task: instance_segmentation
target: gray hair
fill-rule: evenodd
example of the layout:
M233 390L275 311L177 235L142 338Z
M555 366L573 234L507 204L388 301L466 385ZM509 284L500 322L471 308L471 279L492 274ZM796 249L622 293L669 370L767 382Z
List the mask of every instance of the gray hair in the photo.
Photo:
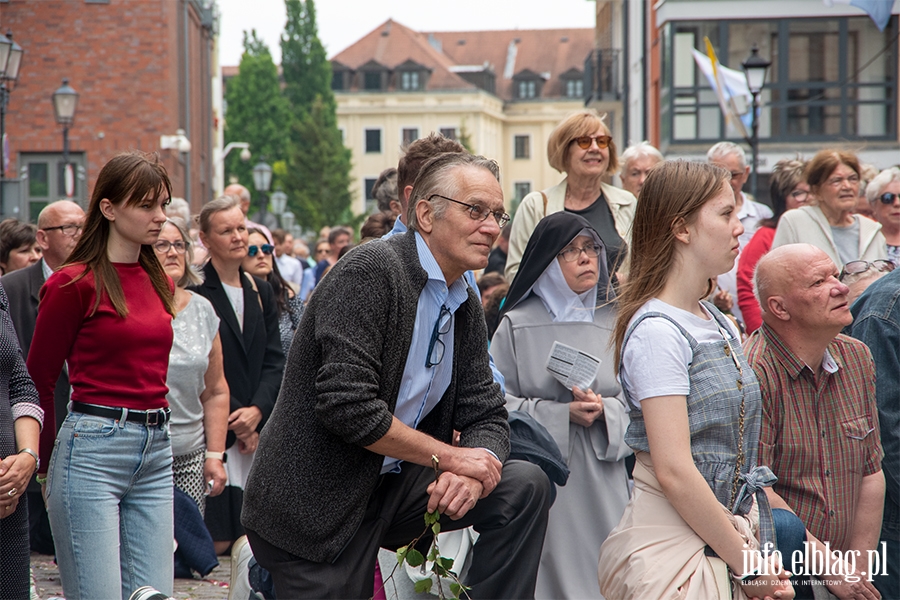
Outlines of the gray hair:
M884 188L896 181L900 181L900 168L896 167L891 167L882 171L867 184L865 192L867 198L870 204L874 205L882 194Z
M185 245L185 267L183 275L175 283L176 287L184 288L193 285L199 285L204 279L202 275L193 265L194 254L193 253L193 243L189 235L186 223L179 217L168 217L165 224L170 224L177 229Z
M391 167L382 171L373 186L371 194L377 202L378 209L383 212L391 212L390 202L394 201L399 201L398 188L398 172L396 168Z
M435 194L451 197L458 194L460 181L454 174L455 170L460 167L471 167L484 169L490 172L499 182L500 178L499 166L495 161L487 158L466 153L442 153L428 160L421 168L414 184L409 203L407 217L407 226L410 231L418 231L418 224L416 212L416 207L419 201L428 201L431 196ZM435 220L442 218L448 204L447 200L438 199L433 203Z
M237 196L224 195L204 205L199 216L199 228L203 233L208 235L210 226L211 218L217 213L229 210L236 207L240 209L241 201Z
M707 153L707 162L711 163L722 160L730 156L737 156L739 160L741 168L746 168L746 154L742 147L730 141L723 141L712 146Z
M654 158L660 162L665 160L661 152L647 141L642 141L628 147L621 155L621 159L622 171L626 170L629 163L633 160L641 158Z
M165 210L167 217L176 217L181 219L186 225L192 222L190 208L187 202L184 198L172 197L168 206L166 206Z

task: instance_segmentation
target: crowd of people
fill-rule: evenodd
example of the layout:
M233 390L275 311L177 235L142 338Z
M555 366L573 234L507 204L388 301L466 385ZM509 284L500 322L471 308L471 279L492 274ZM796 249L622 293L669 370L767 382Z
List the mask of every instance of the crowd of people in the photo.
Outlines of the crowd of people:
M769 179L769 206L743 191L751 169L740 145L720 141L699 161L669 160L645 141L620 151L602 115L585 109L565 118L548 138L547 161L563 175L559 184L523 197L512 219L506 212L497 164L436 133L414 141L372 187L378 208L357 231L336 224L310 243L251 221L249 190L234 183L196 214L173 194L166 170L156 156L130 152L112 158L100 171L86 211L68 199L50 203L32 225L7 218L0 230L0 598L30 598L29 551L55 554L66 599L127 597L144 585L171 596L174 577L206 576L223 553L232 553L231 598L386 597L377 549L401 550L420 535L425 513L438 510L441 547L459 531L476 543L454 561L472 598L541 598L900 598L900 270L900 168L874 169L843 148L778 160Z

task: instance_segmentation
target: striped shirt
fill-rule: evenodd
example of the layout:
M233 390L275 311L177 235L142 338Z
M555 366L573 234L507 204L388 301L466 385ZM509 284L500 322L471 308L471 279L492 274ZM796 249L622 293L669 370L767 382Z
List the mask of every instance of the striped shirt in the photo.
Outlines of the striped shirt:
M832 549L847 550L852 537L862 478L881 470L882 450L875 395L875 367L870 351L863 343L840 334L827 347L820 373L815 373L793 353L771 328L764 324L745 344L745 353L759 380L763 401L763 411L759 463L770 465L778 479L773 488L802 520L810 533L823 542L830 541Z

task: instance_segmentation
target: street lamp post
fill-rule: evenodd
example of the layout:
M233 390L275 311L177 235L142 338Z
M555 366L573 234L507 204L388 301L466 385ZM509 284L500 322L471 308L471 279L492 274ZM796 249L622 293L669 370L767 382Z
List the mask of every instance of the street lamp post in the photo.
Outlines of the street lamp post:
M272 176L272 167L262 159L252 168L252 173L255 190L260 193L260 213L258 219L259 223L265 223L265 216L267 204L267 199L266 194L270 188Z
M78 94L69 84L69 79L63 78L61 87L56 90L53 95L53 101L55 116L57 123L63 126L63 155L65 188L66 196L70 198L74 195L74 174L69 159L69 140L68 135L69 127L73 124L78 100Z
M766 75L771 62L758 55L758 47L754 43L750 55L742 64L749 90L752 96L752 130L751 139L752 161L751 184L751 194L756 198L758 189L758 157L759 135L758 131L759 109L759 96L765 84Z
M285 227L283 220L284 214L286 210L288 197L286 193L279 188L272 194L270 200L271 200L272 208L278 222L279 227Z
M5 119L12 85L16 82L24 50L12 38L12 32L8 29L6 35L0 34L0 211L4 210L4 183L6 171L6 157L4 151L5 127Z

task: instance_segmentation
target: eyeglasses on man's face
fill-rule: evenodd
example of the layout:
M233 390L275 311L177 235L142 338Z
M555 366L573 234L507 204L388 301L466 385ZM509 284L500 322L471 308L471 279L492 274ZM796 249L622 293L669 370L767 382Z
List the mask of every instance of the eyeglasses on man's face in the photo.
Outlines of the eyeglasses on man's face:
M848 262L844 266L839 276L839 280L845 283L851 277L863 274L869 270L870 268L880 272L890 272L894 270L895 265L892 261L880 259L871 262L860 260Z
M602 249L601 245L593 244L589 244L582 246L571 246L566 248L559 253L558 256L563 258L566 262L573 262L579 259L582 252L589 258L594 258L598 257Z
M261 251L265 255L272 255L274 250L274 246L270 244L264 244L260 245L252 245L248 246L248 256L253 257L257 255Z
M167 254L173 248L177 254L184 254L186 250L187 246L183 241L178 241L172 242L160 239L153 245L156 251L160 254Z
M64 236L69 237L73 237L77 235L80 235L83 229L83 225L68 224L64 225L41 228L45 231L50 231L57 230L61 232Z
M608 147L611 141L611 137L607 135L601 135L599 136L580 136L573 139L573 142L577 144L582 149L586 150L590 148L593 142L596 142L598 149L604 149Z
M478 221L485 221L489 216L493 215L501 229L509 222L511 217L503 211L491 211L486 207L480 204L471 204L463 202L438 194L433 194L426 199L430 202L435 196L451 202L467 207L467 211L471 219Z

